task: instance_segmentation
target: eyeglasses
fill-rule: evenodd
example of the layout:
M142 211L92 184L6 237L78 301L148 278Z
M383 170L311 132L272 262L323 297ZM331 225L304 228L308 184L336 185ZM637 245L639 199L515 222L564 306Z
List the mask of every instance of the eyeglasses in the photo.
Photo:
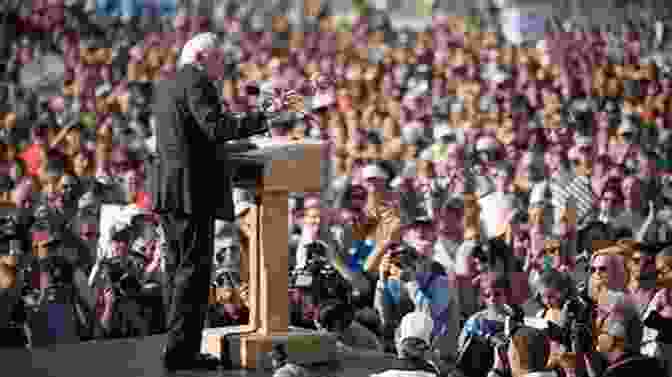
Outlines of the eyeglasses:
M493 292L487 291L482 294L484 298L499 298L504 296L504 294L502 292L496 291Z
M607 267L605 266L592 266L590 269L591 274L600 273L607 273Z

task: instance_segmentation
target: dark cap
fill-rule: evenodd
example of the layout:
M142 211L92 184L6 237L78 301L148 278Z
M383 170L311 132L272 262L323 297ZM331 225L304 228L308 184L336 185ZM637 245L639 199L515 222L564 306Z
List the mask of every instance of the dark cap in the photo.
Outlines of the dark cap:
M280 361L285 361L288 359L288 355L283 344L274 344L272 348L272 350L269 354L269 355L273 360Z
M132 235L131 229L130 227L126 227L124 228L114 232L109 240L113 241L126 242L130 242Z

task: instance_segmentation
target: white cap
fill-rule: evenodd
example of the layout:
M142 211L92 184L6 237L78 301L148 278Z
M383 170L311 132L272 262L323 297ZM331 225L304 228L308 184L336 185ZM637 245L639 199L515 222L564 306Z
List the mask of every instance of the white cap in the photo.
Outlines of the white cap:
M196 63L196 57L198 53L208 49L217 48L217 38L216 34L209 32L198 34L188 41L183 48L178 63L178 69L185 65Z
M575 139L575 143L577 146L581 146L590 145L593 143L592 137L588 136L576 136Z
M365 166L362 171L362 177L364 180L372 178L382 178L389 179L389 177L388 173L383 170L380 166L374 164L370 164L370 165Z
M544 205L549 203L548 197L549 197L551 192L550 190L550 186L547 182L543 182L538 184L534 186L530 195L530 206L540 205Z
M407 314L403 317L399 326L399 342L403 342L405 339L412 338L419 338L426 342L427 346L431 344L431 336L434 326L434 322L430 316L423 312L416 311Z
M422 150L423 151L419 154L419 158L420 160L429 161L433 161L433 152L431 148L426 148Z
M417 143L424 135L425 129L417 126L417 122L412 122L401 128L402 139L407 143L412 144Z
M625 117L621 123L619 127L619 134L626 133L630 132L631 133L635 131L635 126L630 118L626 117Z
M475 149L477 151L482 151L491 150L495 149L499 147L499 144L496 138L492 136L483 136L477 141Z
M434 128L434 138L437 140L450 135L455 134L455 130L445 123L441 123L443 124L437 124Z

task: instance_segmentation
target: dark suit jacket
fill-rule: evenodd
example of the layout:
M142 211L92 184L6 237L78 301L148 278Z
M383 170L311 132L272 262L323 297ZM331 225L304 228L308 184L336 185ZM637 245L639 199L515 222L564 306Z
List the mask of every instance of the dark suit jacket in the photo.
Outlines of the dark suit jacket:
M153 209L159 213L170 212L185 215L211 215L226 221L232 221L234 217L231 182L231 163L218 152L218 145L226 141L245 138L265 130L266 122L263 114L249 114L242 118L227 114L222 114L216 87L204 72L193 66L186 66L179 70L175 79L158 82L154 97L154 109L157 119L157 149L158 157L152 170L152 195Z
M601 377L625 377L637 375L639 373L644 373L649 376L665 376L665 371L656 359L639 355L633 355L622 359L608 367L602 374Z

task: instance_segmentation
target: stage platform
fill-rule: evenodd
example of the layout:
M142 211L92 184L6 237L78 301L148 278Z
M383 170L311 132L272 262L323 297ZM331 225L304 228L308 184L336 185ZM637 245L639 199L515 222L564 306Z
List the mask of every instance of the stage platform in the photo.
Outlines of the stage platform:
M181 377L270 377L273 373L269 370L254 371L238 370L231 370L212 372L181 371L173 373L164 372L160 362L160 356L165 336L153 336L152 337L82 343L70 345L63 345L30 351L24 350L0 350L0 358L3 364L2 376L41 377L156 377L162 376ZM392 357L360 355L344 355L341 361L328 365L315 365L309 367L315 377L366 377L373 373L385 370Z

